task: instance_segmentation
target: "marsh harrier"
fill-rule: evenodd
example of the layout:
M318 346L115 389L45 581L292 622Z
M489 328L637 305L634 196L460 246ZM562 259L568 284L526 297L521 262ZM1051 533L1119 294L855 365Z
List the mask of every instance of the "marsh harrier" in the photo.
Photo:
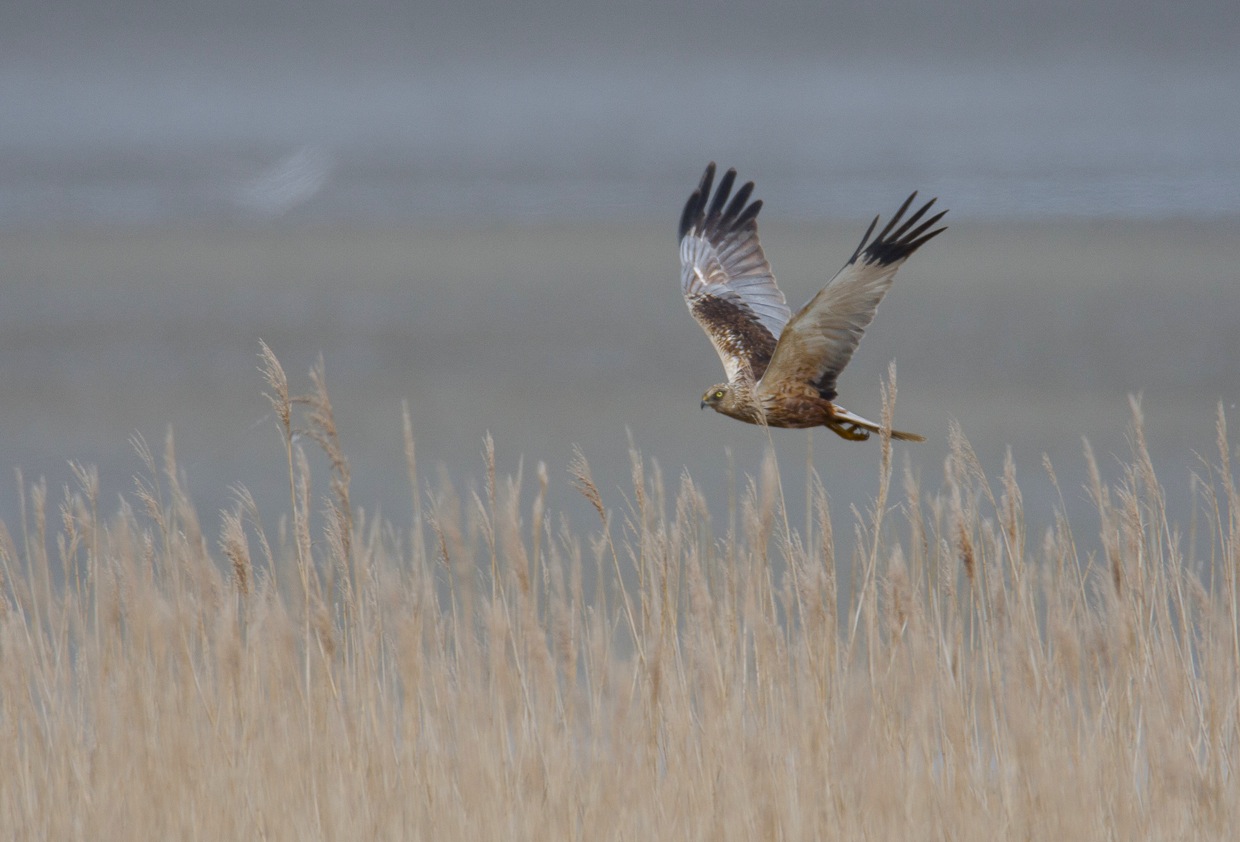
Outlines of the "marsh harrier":
M825 426L847 440L867 440L880 426L835 404L837 378L848 363L897 270L912 253L946 228L931 229L947 211L921 221L936 200L932 199L905 220L904 216L917 194L912 193L874 240L870 239L880 219L876 216L846 265L793 317L759 242L756 219L763 202L749 201L754 185L751 181L731 195L737 172L728 169L711 196L716 164L711 163L684 208L679 227L682 290L690 310L710 338L725 368L729 382L710 387L700 405L750 424L794 428ZM921 441L923 436L892 430L893 439Z

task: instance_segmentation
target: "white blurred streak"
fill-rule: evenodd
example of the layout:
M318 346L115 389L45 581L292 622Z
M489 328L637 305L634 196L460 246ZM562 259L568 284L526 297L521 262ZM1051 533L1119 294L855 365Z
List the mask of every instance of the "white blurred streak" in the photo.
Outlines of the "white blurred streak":
M242 182L232 190L232 197L236 204L250 211L266 217L278 217L311 199L322 190L329 180L334 164L332 157L324 148L305 144L249 179Z

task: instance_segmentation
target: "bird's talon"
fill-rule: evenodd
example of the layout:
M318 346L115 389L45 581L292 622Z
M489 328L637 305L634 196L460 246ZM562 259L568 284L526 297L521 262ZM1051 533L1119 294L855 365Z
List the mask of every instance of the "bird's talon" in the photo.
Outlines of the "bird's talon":
M869 432L852 423L838 423L829 426L838 435L846 440L853 441L866 441L870 436Z

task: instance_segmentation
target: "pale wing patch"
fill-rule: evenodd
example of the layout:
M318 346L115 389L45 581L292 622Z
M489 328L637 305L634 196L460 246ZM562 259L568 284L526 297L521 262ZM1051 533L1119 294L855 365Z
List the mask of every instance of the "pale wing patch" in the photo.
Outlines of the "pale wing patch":
M946 213L940 213L917 225L934 201L930 201L896 229L916 192L904 204L874 241L868 242L878 219L873 222L849 262L786 326L760 387L764 391L778 391L780 384L788 382L810 382L826 400L834 399L837 377L850 360L865 330L874 318L877 307L888 290L900 265L924 243L946 228L926 232Z
M890 287L897 267L849 266L790 321L776 350L763 383L786 380L815 383L825 399L835 398L835 380L850 360L865 330L872 321L879 303Z
M776 285L754 235L752 247L744 252L735 250L723 256L707 238L691 233L681 240L680 253L682 268L682 290L687 300L706 295L731 299L746 307L773 337L777 337L790 317L791 312L782 293Z

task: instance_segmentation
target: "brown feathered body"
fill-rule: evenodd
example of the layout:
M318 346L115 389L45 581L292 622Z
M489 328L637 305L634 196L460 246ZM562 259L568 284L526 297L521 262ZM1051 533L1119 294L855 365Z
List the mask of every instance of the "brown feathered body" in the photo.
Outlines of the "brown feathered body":
M813 387L792 385L778 393L758 392L749 384L741 382L734 384L718 384L708 391L702 402L702 406L709 406L719 413L750 424L783 428L802 429L825 426L847 440L865 441L871 432L878 432L882 427L850 413L830 400L825 399ZM924 441L924 436L899 430L891 430L892 439L910 441ZM713 398L721 392L723 397Z
M870 239L879 220L876 216L849 261L819 293L793 317L778 286L758 240L756 218L763 203L749 200L754 184L746 183L732 196L736 172L729 169L712 195L715 168L712 162L686 204L680 224L683 293L690 310L713 342L730 380L707 391L700 404L727 416L756 425L791 428L825 426L847 440L864 440L882 427L835 404L837 377L847 364L900 265L920 246L946 229L932 229L945 211L921 221L935 200L903 219L916 194L910 196L875 239ZM921 435L892 430L893 439L920 441Z

